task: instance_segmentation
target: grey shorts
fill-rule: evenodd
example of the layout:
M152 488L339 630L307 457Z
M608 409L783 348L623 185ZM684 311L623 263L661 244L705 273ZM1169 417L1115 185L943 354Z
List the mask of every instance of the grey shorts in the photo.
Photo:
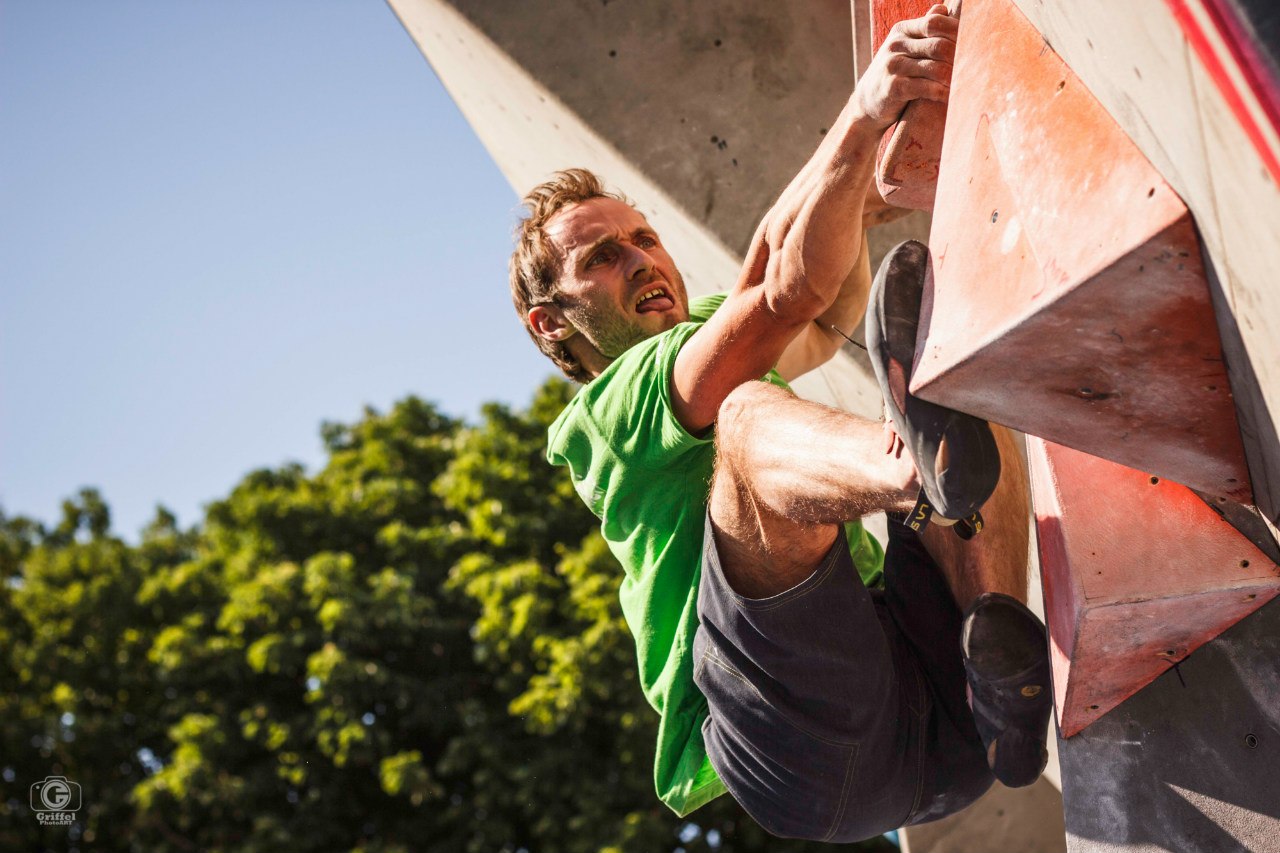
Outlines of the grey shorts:
M703 730L710 761L732 795L759 824L774 835L834 842L856 841L956 812L983 794L994 782L967 704L960 648L961 615L940 571L914 534L891 519L883 590L868 590L861 582L848 552L843 530L815 573L792 589L767 599L747 599L734 592L725 581L708 520L698 607L701 624L694 639L695 681L708 700L710 713Z

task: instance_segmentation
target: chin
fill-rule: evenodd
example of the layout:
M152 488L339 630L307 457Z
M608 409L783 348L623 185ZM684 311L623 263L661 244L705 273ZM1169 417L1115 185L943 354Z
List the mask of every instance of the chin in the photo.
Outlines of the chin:
M673 328L683 322L687 321L687 311L683 317L676 311L663 313L660 317L660 331L664 332Z

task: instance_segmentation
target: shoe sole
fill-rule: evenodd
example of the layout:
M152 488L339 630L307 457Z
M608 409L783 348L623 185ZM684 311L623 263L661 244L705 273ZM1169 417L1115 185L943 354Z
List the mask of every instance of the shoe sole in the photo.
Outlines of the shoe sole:
M929 262L928 248L916 241L904 241L887 254L873 281L866 321L867 348L882 395L901 438L915 461L925 495L935 513L949 519L963 519L975 514L993 493L1000 477L1000 456L990 427L985 421L914 397L904 388L904 404L900 410L889 381L889 361L899 362L908 388L913 368L923 290ZM935 471L939 449L945 438L950 465L941 473Z

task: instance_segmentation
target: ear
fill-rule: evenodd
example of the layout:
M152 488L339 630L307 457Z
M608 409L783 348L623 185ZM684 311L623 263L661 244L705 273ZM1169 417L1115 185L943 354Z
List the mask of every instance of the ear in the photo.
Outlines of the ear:
M577 330L571 325L561 309L557 306L551 305L538 305L531 308L528 313L529 325L540 338L555 342L561 342L576 334Z

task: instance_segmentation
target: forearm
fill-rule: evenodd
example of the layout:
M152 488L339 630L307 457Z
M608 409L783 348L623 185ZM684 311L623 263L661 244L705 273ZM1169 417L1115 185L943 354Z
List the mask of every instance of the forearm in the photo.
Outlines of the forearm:
M896 23L821 145L767 216L749 255L748 274L765 272L761 279L746 284L765 283L770 304L794 309L785 318L817 319L833 306L858 257L864 202L870 185L880 136L898 117L909 101L921 98L945 102L948 91L958 23L938 4L922 18ZM839 313L848 316L847 304Z
M870 185L880 134L895 121L909 101L916 99L945 100L954 50L955 22L937 5L924 17L895 25L822 143L762 222L749 247L738 284L713 317L681 348L672 373L672 401L678 420L687 430L698 433L714 422L724 400L736 388L774 367L806 329L815 338L816 319L828 317L846 324L867 299L857 279L849 280L861 251L864 201ZM809 359L791 359L799 371Z
M864 316L870 290L871 278L869 251L866 231L861 231L857 256L850 272L841 285L834 301L815 321L817 328L833 342L832 354L843 344L847 336L851 337Z
M876 124L862 115L852 97L812 158L790 184L766 217L759 238L767 243L768 262L764 283L769 290L769 301L781 311L798 311L811 320L839 305L832 317L846 317L857 294L844 298L842 286L852 277L860 253L863 207L873 173L880 132Z

